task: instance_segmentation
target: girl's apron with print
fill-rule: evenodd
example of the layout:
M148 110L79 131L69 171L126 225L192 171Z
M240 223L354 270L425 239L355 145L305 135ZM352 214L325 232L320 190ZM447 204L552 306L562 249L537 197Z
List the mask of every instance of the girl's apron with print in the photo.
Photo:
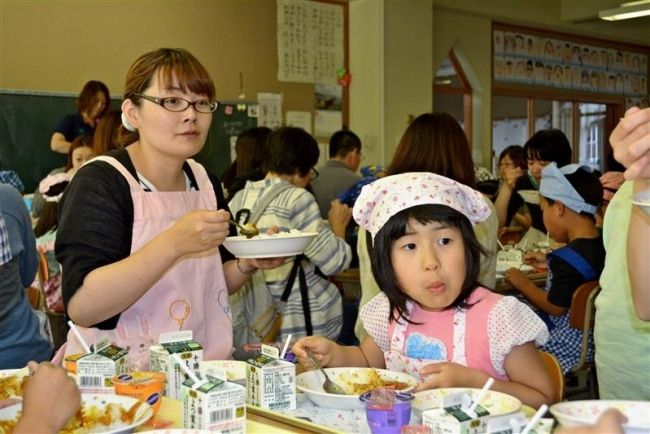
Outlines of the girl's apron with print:
M401 320L396 321L390 340L390 349L384 353L386 369L393 371L402 372L410 375L422 381L426 378L421 377L419 373L420 369L430 364L450 361L464 366L468 366L466 354L466 335L467 309L455 309L453 316L453 339L451 356L450 360L435 360L429 359L408 357L406 350L408 322ZM497 379L504 380L508 377L500 375L492 368L487 373ZM413 302L407 302L407 317L413 309ZM484 366L479 368L483 370Z
M129 349L129 362L132 369L149 370L148 350L150 346L158 342L159 333L183 330L192 330L194 339L203 346L203 356L204 360L230 359L232 351L232 320L228 303L228 294L218 247L208 251L182 257L137 301L121 314L115 331L78 327L89 345L104 335L108 335L116 345ZM131 253L136 252L187 213L195 209L217 210L217 205L213 187L204 168L192 160L187 160L197 182L199 191L165 192L145 192L137 180L116 159L109 157L96 157L115 167L128 180L134 207L134 215ZM84 352L74 336L70 331L65 355Z

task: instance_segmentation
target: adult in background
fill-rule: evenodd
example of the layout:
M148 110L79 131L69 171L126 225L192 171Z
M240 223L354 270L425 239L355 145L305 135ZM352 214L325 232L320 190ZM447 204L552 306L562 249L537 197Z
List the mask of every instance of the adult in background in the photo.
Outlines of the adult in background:
M446 177L472 188L476 189L476 181L470 146L463 130L457 120L447 113L438 112L421 114L409 125L402 137L387 169L387 176L409 172L429 172ZM485 201L491 212L488 218L473 227L476 237L487 254L481 256L480 270L478 280L484 287L493 288L496 280L497 216L492 200L484 196ZM357 251L359 258L361 289L360 309L380 291L379 287L372 273L370 261L371 243L368 243L370 237L365 229L359 228ZM357 337L361 342L367 334L360 320L356 321L355 332Z
M650 218L641 207L632 203L634 193L650 190L650 109L630 108L610 136L610 142L617 160L626 167L625 176L628 180L620 187L609 204L604 217L603 237L606 253L605 267L600 279L601 290L595 302L596 310L594 337L600 399L650 400L650 374L648 370L648 356L650 352L650 270L648 266L648 247L650 243Z
M93 137L93 147L95 155L102 155L112 150L122 148L136 140L136 136L126 130L122 124L121 113L119 110L110 110L100 120L95 130Z
M536 132L524 145L527 161L527 172L518 167L509 168L504 171L503 179L495 203L498 214L499 228L509 226L520 209L524 202L518 191L525 190L539 190L539 183L541 179L542 169L551 162L555 162L559 168L571 163L572 153L570 144L563 132L557 129L549 129ZM542 212L539 204L526 203L530 214L532 227L544 233L546 232L542 217Z
M322 218L327 219L332 202L341 193L347 190L362 178L355 172L358 170L361 159L361 142L358 136L350 130L340 130L332 135L329 142L329 159L323 166L318 169L319 176L311 182L312 189L320 209Z
M337 287L323 276L336 274L348 268L352 256L350 247L344 241L345 230L351 218L351 212L347 206L337 202L330 210L329 219L331 227L322 220L315 198L304 187L317 176L312 167L318 162L319 149L316 140L302 128L282 127L272 132L268 142L269 159L266 165L268 170L263 180L247 183L244 189L238 192L229 203L230 208L241 224L248 221L242 216L255 212L258 205L267 195L279 191L264 209L256 224L262 232L276 225L282 232L296 229L302 232L317 232L318 236L305 248L304 255L309 261L302 261L309 299L303 301L299 278L295 278L284 310L280 334L278 340L283 341L289 333L295 337L309 335L306 316L311 315L312 333L337 340L342 328L342 298ZM258 271L275 300L280 298L286 288L291 270L297 258L288 261L277 269ZM261 286L253 288L254 292L267 290L259 279L252 279L252 283L259 281ZM303 308L307 302L309 306L309 313Z
M59 226L55 245L56 257L63 269L62 291L67 313L89 344L106 333L118 345L130 349L129 360L135 370L148 370L148 347L158 341L159 333L192 329L194 338L203 345L205 359L230 359L232 351L232 321L227 295L238 290L258 267L280 265L282 259L264 261L249 259L236 260L220 247L229 233L229 211L218 179L208 174L203 166L190 159L203 148L217 103L215 99L215 86L204 66L187 50L162 48L142 55L133 63L126 76L122 110L128 129L136 130L138 139L125 148L112 151L89 162L78 171L66 189L59 205ZM71 354L83 351L74 335L70 335L64 352Z
M271 128L265 127L255 127L242 132L237 138L235 148L236 152L235 171L235 177L227 188L228 196L229 201L239 190L243 189L247 181L258 181L264 178L266 171L263 166L268 157L267 146L268 139L272 132Z
M99 120L105 113L109 106L110 96L109 91L106 85L99 81L92 80L85 84L77 98L76 103L78 113L69 114L64 117L57 126L51 138L50 145L53 151L64 154L68 154L72 141L77 137L83 135L88 135L92 136L95 128Z
M18 369L24 367L30 360L41 361L49 360L53 350L51 343L41 335L38 318L32 309L27 298L25 289L33 282L38 266L35 238L32 230L30 218L20 193L13 187L6 184L0 184L0 349L0 369Z

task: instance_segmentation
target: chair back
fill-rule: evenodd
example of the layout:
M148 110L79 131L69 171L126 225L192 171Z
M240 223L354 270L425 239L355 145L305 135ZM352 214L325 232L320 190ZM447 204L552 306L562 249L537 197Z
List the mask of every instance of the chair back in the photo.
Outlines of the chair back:
M551 376L553 387L555 392L554 397L554 403L561 402L564 396L565 378L561 366L555 356L550 353L543 351L538 351L545 365L547 370Z
M586 368L590 368L587 363L587 357L589 350L589 338L594 325L595 311L595 299L599 292L600 288L597 281L588 281L579 286L574 293L572 297L572 302L569 311L569 321L572 328L578 329L582 330L582 335L579 360L575 368L571 369L573 373Z

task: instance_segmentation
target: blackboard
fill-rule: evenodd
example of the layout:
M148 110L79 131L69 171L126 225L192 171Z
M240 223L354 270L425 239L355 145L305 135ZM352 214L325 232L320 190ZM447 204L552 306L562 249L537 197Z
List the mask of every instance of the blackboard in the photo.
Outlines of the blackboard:
M240 101L220 101L220 105L213 115L213 119L205 145L201 152L194 158L205 166L207 170L216 175L220 176L231 163L230 153L231 145L231 138L235 137L246 130L257 126L257 117L249 116L250 107L257 103Z
M7 91L0 91L0 159L3 169L16 170L25 186L25 193L33 192L42 178L55 168L65 166L67 156L50 151L50 139L55 127L65 115L76 111L75 104L76 95L63 94ZM234 102L222 102L215 114L204 148L195 158L205 165L207 169L215 174L219 175L230 165L230 137L235 136L249 128L257 126L257 118L248 116L248 107L253 103L240 101ZM111 106L119 108L120 100L111 100Z

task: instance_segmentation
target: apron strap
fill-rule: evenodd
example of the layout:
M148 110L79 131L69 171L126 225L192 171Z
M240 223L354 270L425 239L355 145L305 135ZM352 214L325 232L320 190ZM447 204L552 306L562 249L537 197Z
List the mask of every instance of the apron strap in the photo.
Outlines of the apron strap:
M144 191L142 187L136 178L125 168L123 164L119 162L116 158L102 155L94 158L90 161L102 161L112 166L120 172L124 177L127 181L130 187L131 191Z

